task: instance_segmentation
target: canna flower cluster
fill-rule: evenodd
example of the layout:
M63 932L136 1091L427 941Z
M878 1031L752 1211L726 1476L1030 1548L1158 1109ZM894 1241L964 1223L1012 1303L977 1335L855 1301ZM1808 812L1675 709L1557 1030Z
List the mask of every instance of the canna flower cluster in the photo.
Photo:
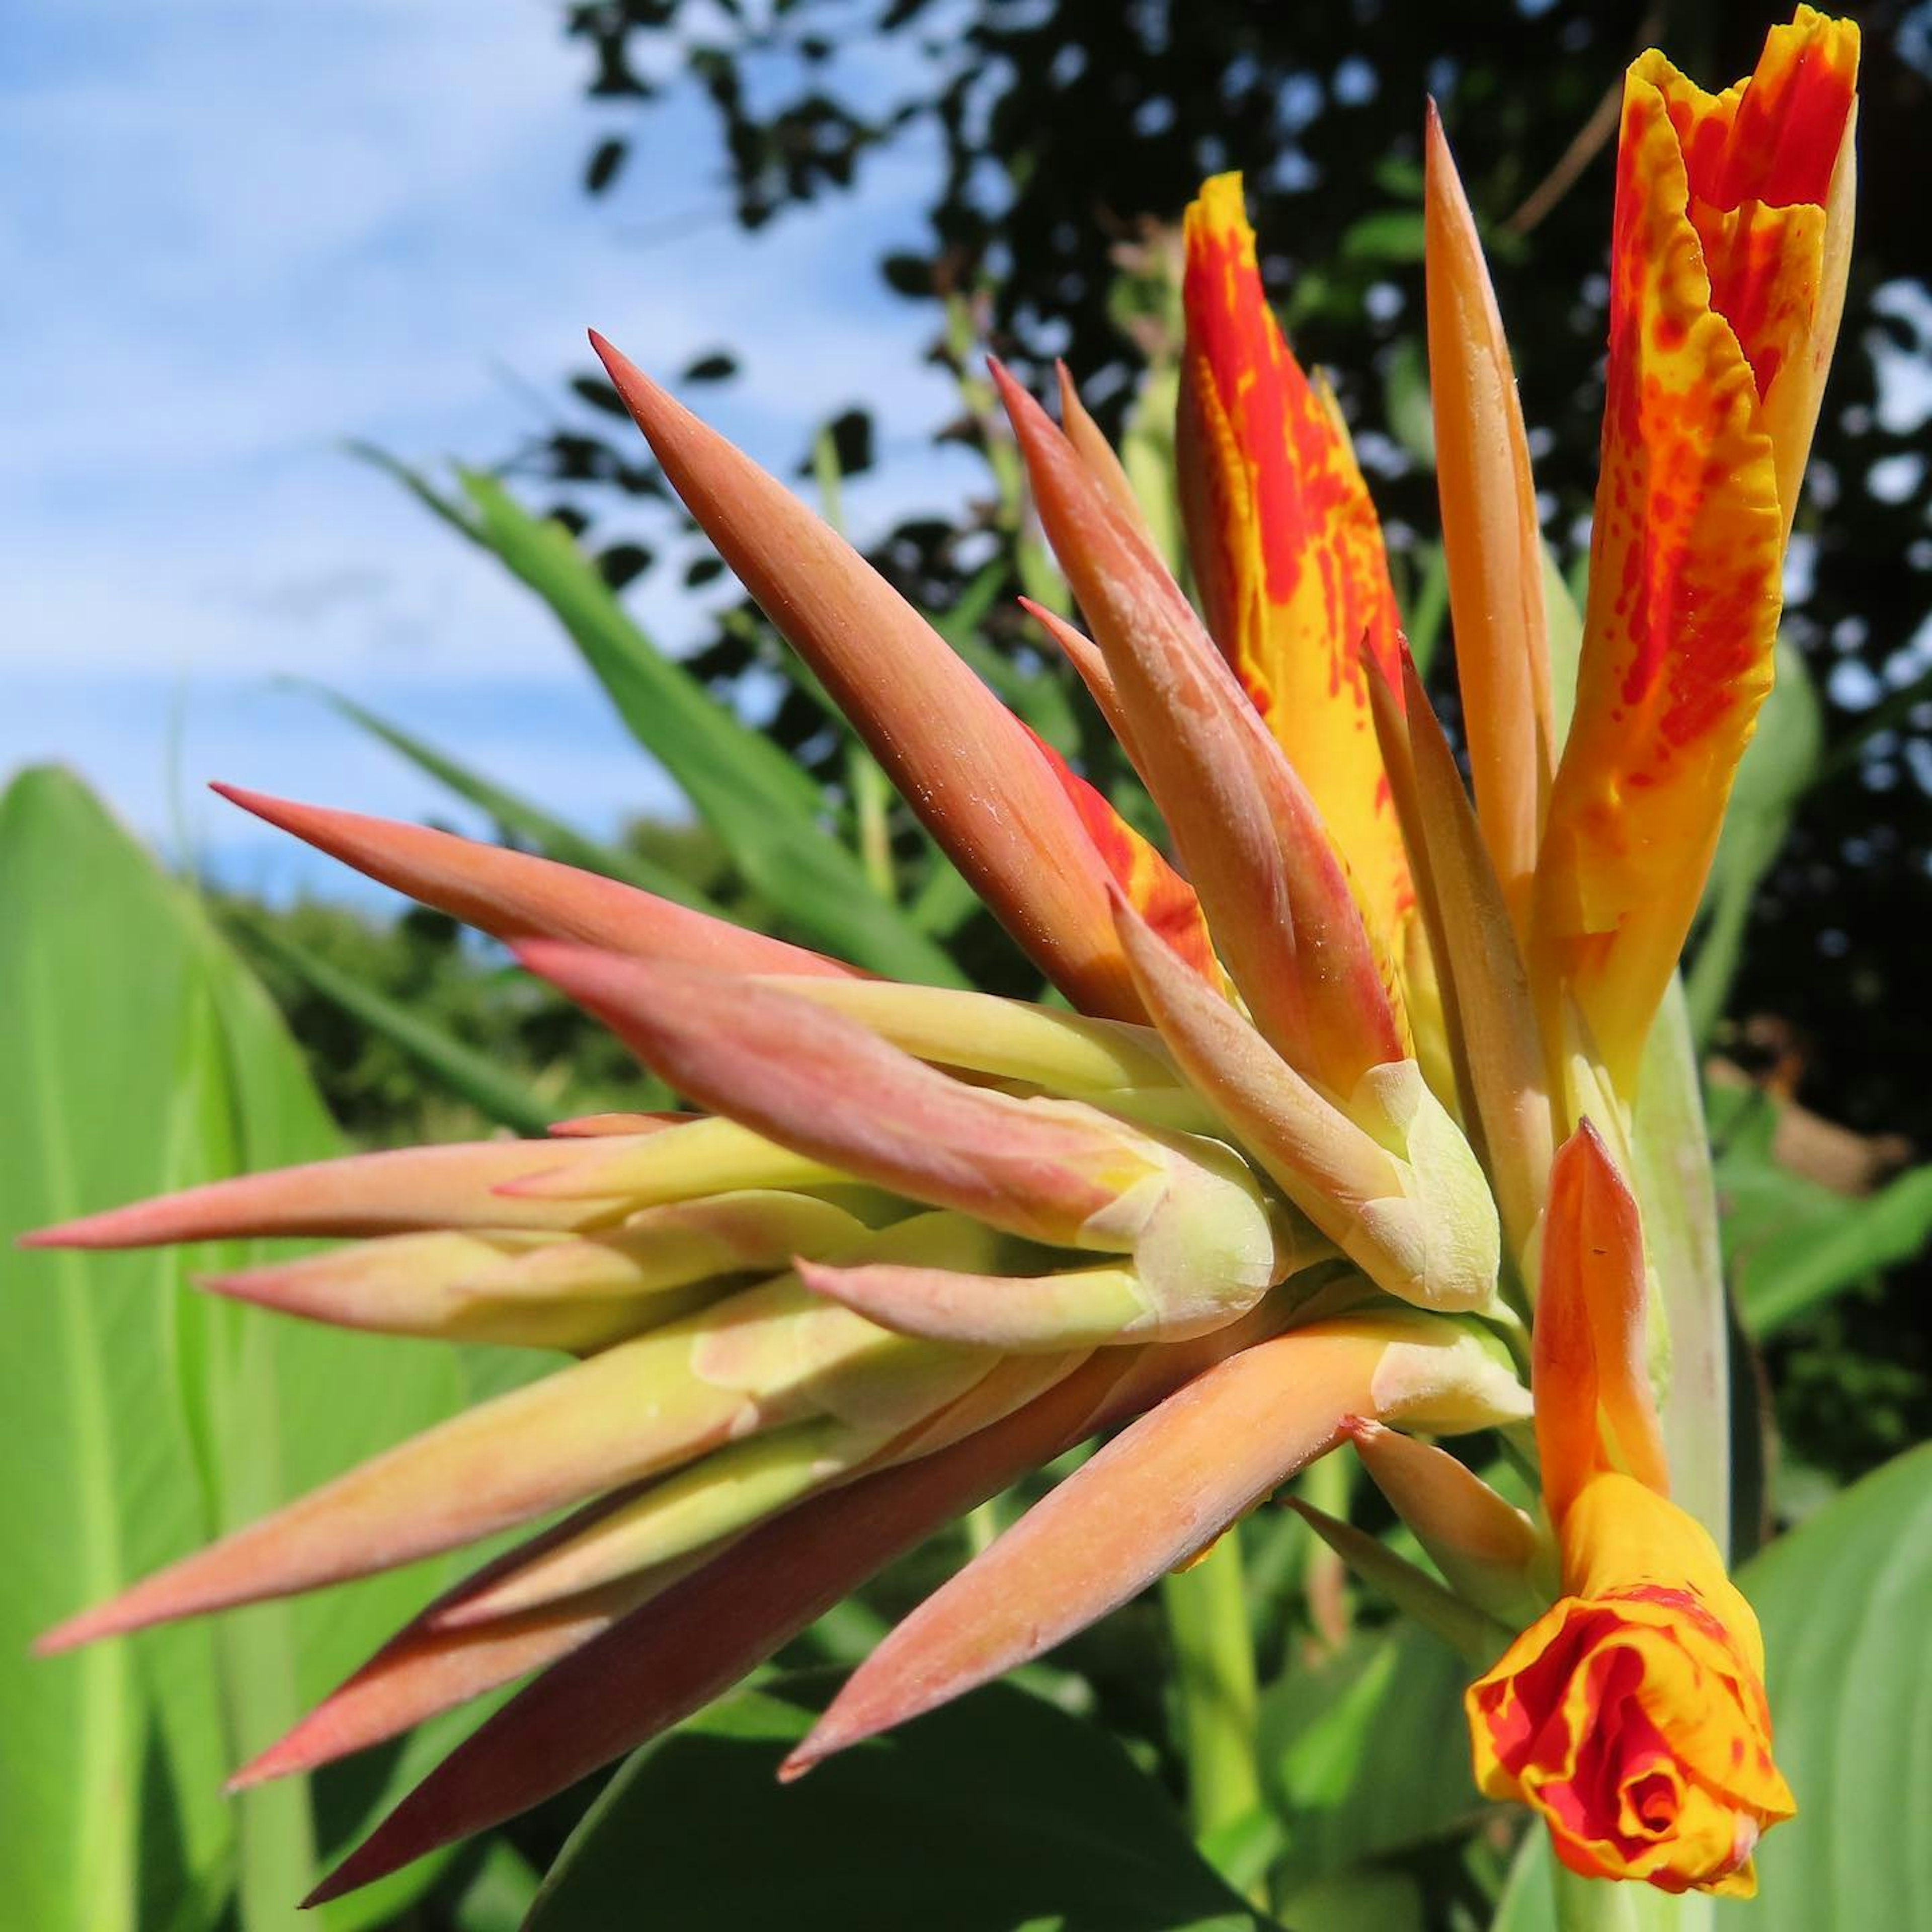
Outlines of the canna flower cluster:
M1377 519L1333 395L1296 363L1264 298L1238 176L1211 180L1188 213L1178 477L1198 613L1158 554L1121 467L1062 373L1060 423L996 368L1039 513L1089 629L1039 609L1165 818L1171 860L1003 707L913 610L784 488L592 338L666 474L722 555L842 708L929 831L1072 1010L884 980L604 878L425 830L236 792L236 802L369 874L489 932L603 1021L698 1112L567 1121L548 1139L385 1153L220 1183L50 1230L40 1244L103 1247L276 1235L346 1244L205 1283L285 1314L396 1334L564 1351L568 1365L431 1431L72 1620L50 1649L338 1582L567 1514L435 1600L237 1782L303 1771L530 1676L320 1890L328 1898L536 1802L691 1713L918 1539L1098 1431L1106 1444L903 1623L854 1676L787 1768L810 1764L1030 1659L1196 1554L1310 1460L1350 1440L1465 1601L1504 1623L1468 1708L1483 1787L1538 1810L1574 1870L1682 1888L1747 1889L1756 1834L1792 1808L1772 1760L1757 1630L1706 1534L1672 1504L1648 1367L1648 1284L1628 1142L1639 1056L1689 926L1738 762L1770 680L1782 555L1839 316L1848 246L1857 32L1804 8L1737 88L1706 96L1652 53L1630 70L1618 171L1602 472L1574 721L1553 705L1535 500L1514 379L1475 228L1432 111L1427 128L1427 321L1445 545L1473 800L1406 656ZM1534 1424L1546 1522L1514 1509L1427 1438Z

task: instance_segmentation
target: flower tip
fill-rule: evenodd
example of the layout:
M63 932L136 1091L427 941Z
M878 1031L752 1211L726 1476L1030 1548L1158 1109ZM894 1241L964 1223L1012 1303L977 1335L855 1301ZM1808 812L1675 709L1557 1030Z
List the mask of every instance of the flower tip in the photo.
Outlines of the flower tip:
M591 346L625 405L649 439L660 428L669 426L669 420L678 407L670 394L599 333L593 329L588 332Z
M16 1247L32 1251L62 1250L102 1250L146 1245L158 1238L143 1231L154 1202L140 1202L22 1233L14 1238Z
M38 1658L47 1658L67 1653L109 1636L121 1634L130 1626L116 1614L118 1600L81 1612L56 1625L32 1640L30 1652Z
M1040 422L1051 425L1051 420L1036 398L998 356L989 353L986 359L988 370L1016 432L1022 430L1023 423Z
M304 1764L292 1760L287 1747L290 1739L284 1738L237 1768L224 1782L221 1788L224 1796L232 1798L273 1780L307 1768Z

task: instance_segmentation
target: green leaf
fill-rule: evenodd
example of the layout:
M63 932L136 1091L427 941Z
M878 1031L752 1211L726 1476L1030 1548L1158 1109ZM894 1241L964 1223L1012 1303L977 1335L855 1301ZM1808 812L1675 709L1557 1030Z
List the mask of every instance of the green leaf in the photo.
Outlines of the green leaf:
M1398 264L1420 262L1425 250L1425 220L1420 209L1390 208L1360 218L1345 230L1340 241L1340 255L1344 260L1376 263Z
M858 859L817 822L824 803L814 783L770 740L737 721L683 669L662 653L629 616L591 560L562 524L532 515L494 478L470 470L458 472L470 509L440 497L422 478L402 472L412 490L495 556L547 604L607 690L628 730L663 766L718 836L746 880L800 932L860 964L904 979L952 986L964 983L944 952L875 891Z
M1778 1760L1798 1798L1798 1816L1767 1834L1757 1856L1760 1893L1748 1904L1718 1903L1715 1922L1721 1932L1850 1932L1926 1925L1932 1896L1932 1836L1922 1826L1932 1812L1932 1682L1925 1669L1928 1628L1932 1628L1932 1444L1907 1452L1867 1477L1747 1564L1738 1578L1764 1625Z
M1452 1832L1482 1808L1473 1784L1462 1696L1472 1671L1450 1648L1416 1626L1403 1622L1354 1633L1340 1651L1315 1666L1292 1667L1263 1694L1262 1754L1286 1823L1290 1855L1282 1877L1290 1891Z
M1713 1095L1713 1108L1726 1103L1716 1174L1724 1210L1723 1229L1726 1258L1743 1319L1752 1334L1761 1338L1831 1297L1915 1257L1932 1238L1932 1163L1911 1168L1868 1196L1841 1194L1784 1166L1773 1151L1781 1104L1771 1096L1754 1090Z
M802 932L860 964L896 976L932 983L963 984L947 956L875 892L859 860L817 824L824 802L813 782L770 740L737 722L686 673L657 650L626 614L592 563L561 524L533 518L494 478L469 472L461 476L488 546L552 608L609 693L627 726L676 781L720 839L748 883Z
M26 1654L31 1638L62 1617L463 1406L465 1373L459 1357L284 1321L194 1293L190 1272L242 1264L249 1246L152 1254L0 1253L0 1405L16 1450L0 1473L0 1536L9 1558L0 1582L0 1851L11 1922L46 1932L212 1927L232 1898L244 1932L304 1924L294 1910L321 1853L339 1848L438 1746L434 1736L317 1781L316 1804L299 1781L224 1802L225 1772L277 1734L418 1607L442 1570L379 1579L304 1604L274 1604L42 1661ZM0 1239L84 1212L240 1170L328 1155L339 1144L277 1015L184 891L166 879L75 779L47 770L23 774L0 800ZM339 1932L392 1915L434 1876L434 1862L321 1920Z
M264 922L254 933L254 943L324 997L400 1048L434 1078L486 1116L522 1136L542 1137L560 1112L502 1070L496 1058L466 1044L297 944L273 926Z
M935 1932L1246 1932L1268 1925L1203 1863L1166 1799L1106 1732L1009 1687L994 1686L836 1760L791 1787L775 1781L777 1762L811 1724L811 1714L767 1694L743 1693L631 1760L579 1826L541 1892L526 1932L607 1932L615 1925L680 1932L732 1932L768 1926L815 1932L890 1924Z
M701 890L673 870L640 854L591 838L535 803L509 791L355 701L317 684L306 686L349 721L389 746L433 778L484 812L506 831L524 836L547 857L620 880L718 916L727 916Z

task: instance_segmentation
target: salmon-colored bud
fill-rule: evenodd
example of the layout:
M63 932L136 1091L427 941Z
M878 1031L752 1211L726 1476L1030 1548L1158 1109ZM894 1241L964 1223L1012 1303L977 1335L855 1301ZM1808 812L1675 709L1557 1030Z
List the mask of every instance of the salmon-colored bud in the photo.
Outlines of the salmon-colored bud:
M955 864L1052 980L1083 1010L1118 1018L1138 1018L1106 914L1105 870L1082 832L1078 818L1027 732L937 634L867 563L784 487L682 407L595 333L593 345L670 481L732 570L811 668Z
M1552 1146L1548 1072L1528 974L1513 927L1508 899L1438 720L1405 650L1402 706L1375 671L1370 678L1373 709L1418 889L1420 924L1428 934L1464 1116L1482 1149L1510 1249L1522 1266L1541 1216Z
M785 1767L790 1774L1040 1654L1192 1556L1310 1460L1334 1447L1349 1414L1406 1414L1444 1433L1520 1417L1526 1394L1475 1333L1455 1322L1404 1313L1342 1318L1293 1330L1237 1354L1197 1378L1103 1448L896 1629L854 1676Z
M1670 1893L1696 1890L1749 1897L1756 1889L1750 1855L1763 1829L1792 1814L1796 1802L1773 1761L1760 1632L1748 1604L1730 1583L1710 1537L1688 1515L1633 1478L1612 1472L1594 1477L1572 1502L1562 1522L1564 1597L1524 1633L1467 1694L1478 1783L1490 1796L1528 1803L1546 1820L1556 1855L1568 1868L1592 1878L1642 1880Z
M502 1190L538 1173L589 1171L655 1138L650 1135L583 1142L505 1142L396 1150L346 1157L224 1180L88 1216L22 1237L26 1247L115 1249L262 1237L366 1237L454 1228L564 1232L615 1218L624 1208L623 1193L584 1190L568 1198L511 1198Z
M1827 208L1852 103L1857 34L1808 10L1770 37L1758 74L1722 97L1702 95L1654 52L1633 64L1625 84L1612 249L1607 395L1576 714L1553 788L1536 886L1537 970L1574 998L1618 1092L1628 1099L1651 1023L1676 964L1705 882L1736 769L1772 680L1784 542L1822 375L1821 320L1840 299L1823 286ZM1790 383L1804 392L1786 406L1780 388Z
M526 962L598 1014L674 1088L778 1142L858 1178L977 1216L1010 1232L1052 1243L1120 1250L1131 1244L1132 1231L1102 1230L1099 1220L1130 1190L1165 1168L1161 1150L1130 1128L1077 1102L1016 1098L956 1081L901 1052L851 1020L765 985L539 942L522 950Z
M1535 1596L1534 1574L1546 1558L1545 1541L1526 1513L1514 1507L1448 1452L1364 1418L1350 1418L1344 1427L1371 1478L1460 1596L1492 1615L1516 1621Z
M1398 960L1412 901L1406 862L1387 794L1363 673L1370 658L1394 678L1397 619L1378 518L1332 400L1310 382L1288 347L1262 289L1238 173L1210 178L1186 213L1186 342L1178 428L1179 482L1190 556L1213 635L1306 788L1348 866L1366 917L1384 953Z
M574 867L426 828L288 800L218 784L212 788L225 799L382 884L506 941L531 936L560 938L724 970L853 977L859 969Z
M1432 100L1426 128L1426 274L1428 346L1438 482L1458 677L1482 836L1519 935L1526 934L1531 886L1555 757L1543 586L1541 540L1524 423L1511 360L1473 218Z
M1022 608L1044 628L1077 672L1113 735L1132 761L1134 758L1131 729L1104 656L1099 646L1070 622L1029 598L1018 599Z
M707 1298L705 1291L632 1299L554 1292L540 1296L493 1290L487 1283L544 1253L525 1237L469 1234L452 1232L395 1236L292 1262L200 1279L199 1285L214 1292L305 1318L382 1333L588 1352L688 1311Z
M1537 1431L1545 1498L1559 1524L1570 1502L1594 1475L1610 1468L1624 1470L1661 1496L1669 1492L1668 1467L1648 1371L1646 1328L1647 1285L1637 1204L1601 1138L1586 1121L1558 1152L1552 1167L1533 1339Z
M1082 458L1123 520L1151 548L1156 548L1130 481L1118 455L1084 406L1065 362L1055 362L1061 426Z
M1421 1306L1463 1310L1486 1305L1495 1292L1499 1259L1498 1224L1487 1184L1461 1132L1428 1089L1413 1060L1371 1069L1350 1096L1347 1112L1329 1101L1271 1049L1237 1009L1204 987L1119 899L1114 910L1143 999L1188 1076L1257 1162L1310 1222L1383 1289Z
M1300 1070L1341 1096L1352 1093L1366 1070L1407 1055L1394 964L1374 946L1340 859L1306 790L1258 718L1161 561L1117 514L1067 440L1030 395L996 365L994 372L1024 456L1042 521L1104 652L1131 728L1136 756L1218 941L1222 958L1265 1037Z

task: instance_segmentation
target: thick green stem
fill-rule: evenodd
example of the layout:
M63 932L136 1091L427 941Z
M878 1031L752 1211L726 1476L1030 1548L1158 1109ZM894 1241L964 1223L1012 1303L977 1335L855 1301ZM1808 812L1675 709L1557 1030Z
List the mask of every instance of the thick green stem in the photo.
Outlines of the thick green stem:
M1557 1932L1706 1932L1712 1918L1710 1899L1695 1893L1674 1896L1639 1882L1615 1882L1585 1879L1556 1864L1553 1870Z
M1204 1838L1246 1816L1261 1805L1261 1790L1256 1758L1257 1677L1245 1600L1241 1554L1238 1534L1231 1532L1193 1567L1164 1578L1162 1588L1177 1664L1192 1823L1197 1838Z

